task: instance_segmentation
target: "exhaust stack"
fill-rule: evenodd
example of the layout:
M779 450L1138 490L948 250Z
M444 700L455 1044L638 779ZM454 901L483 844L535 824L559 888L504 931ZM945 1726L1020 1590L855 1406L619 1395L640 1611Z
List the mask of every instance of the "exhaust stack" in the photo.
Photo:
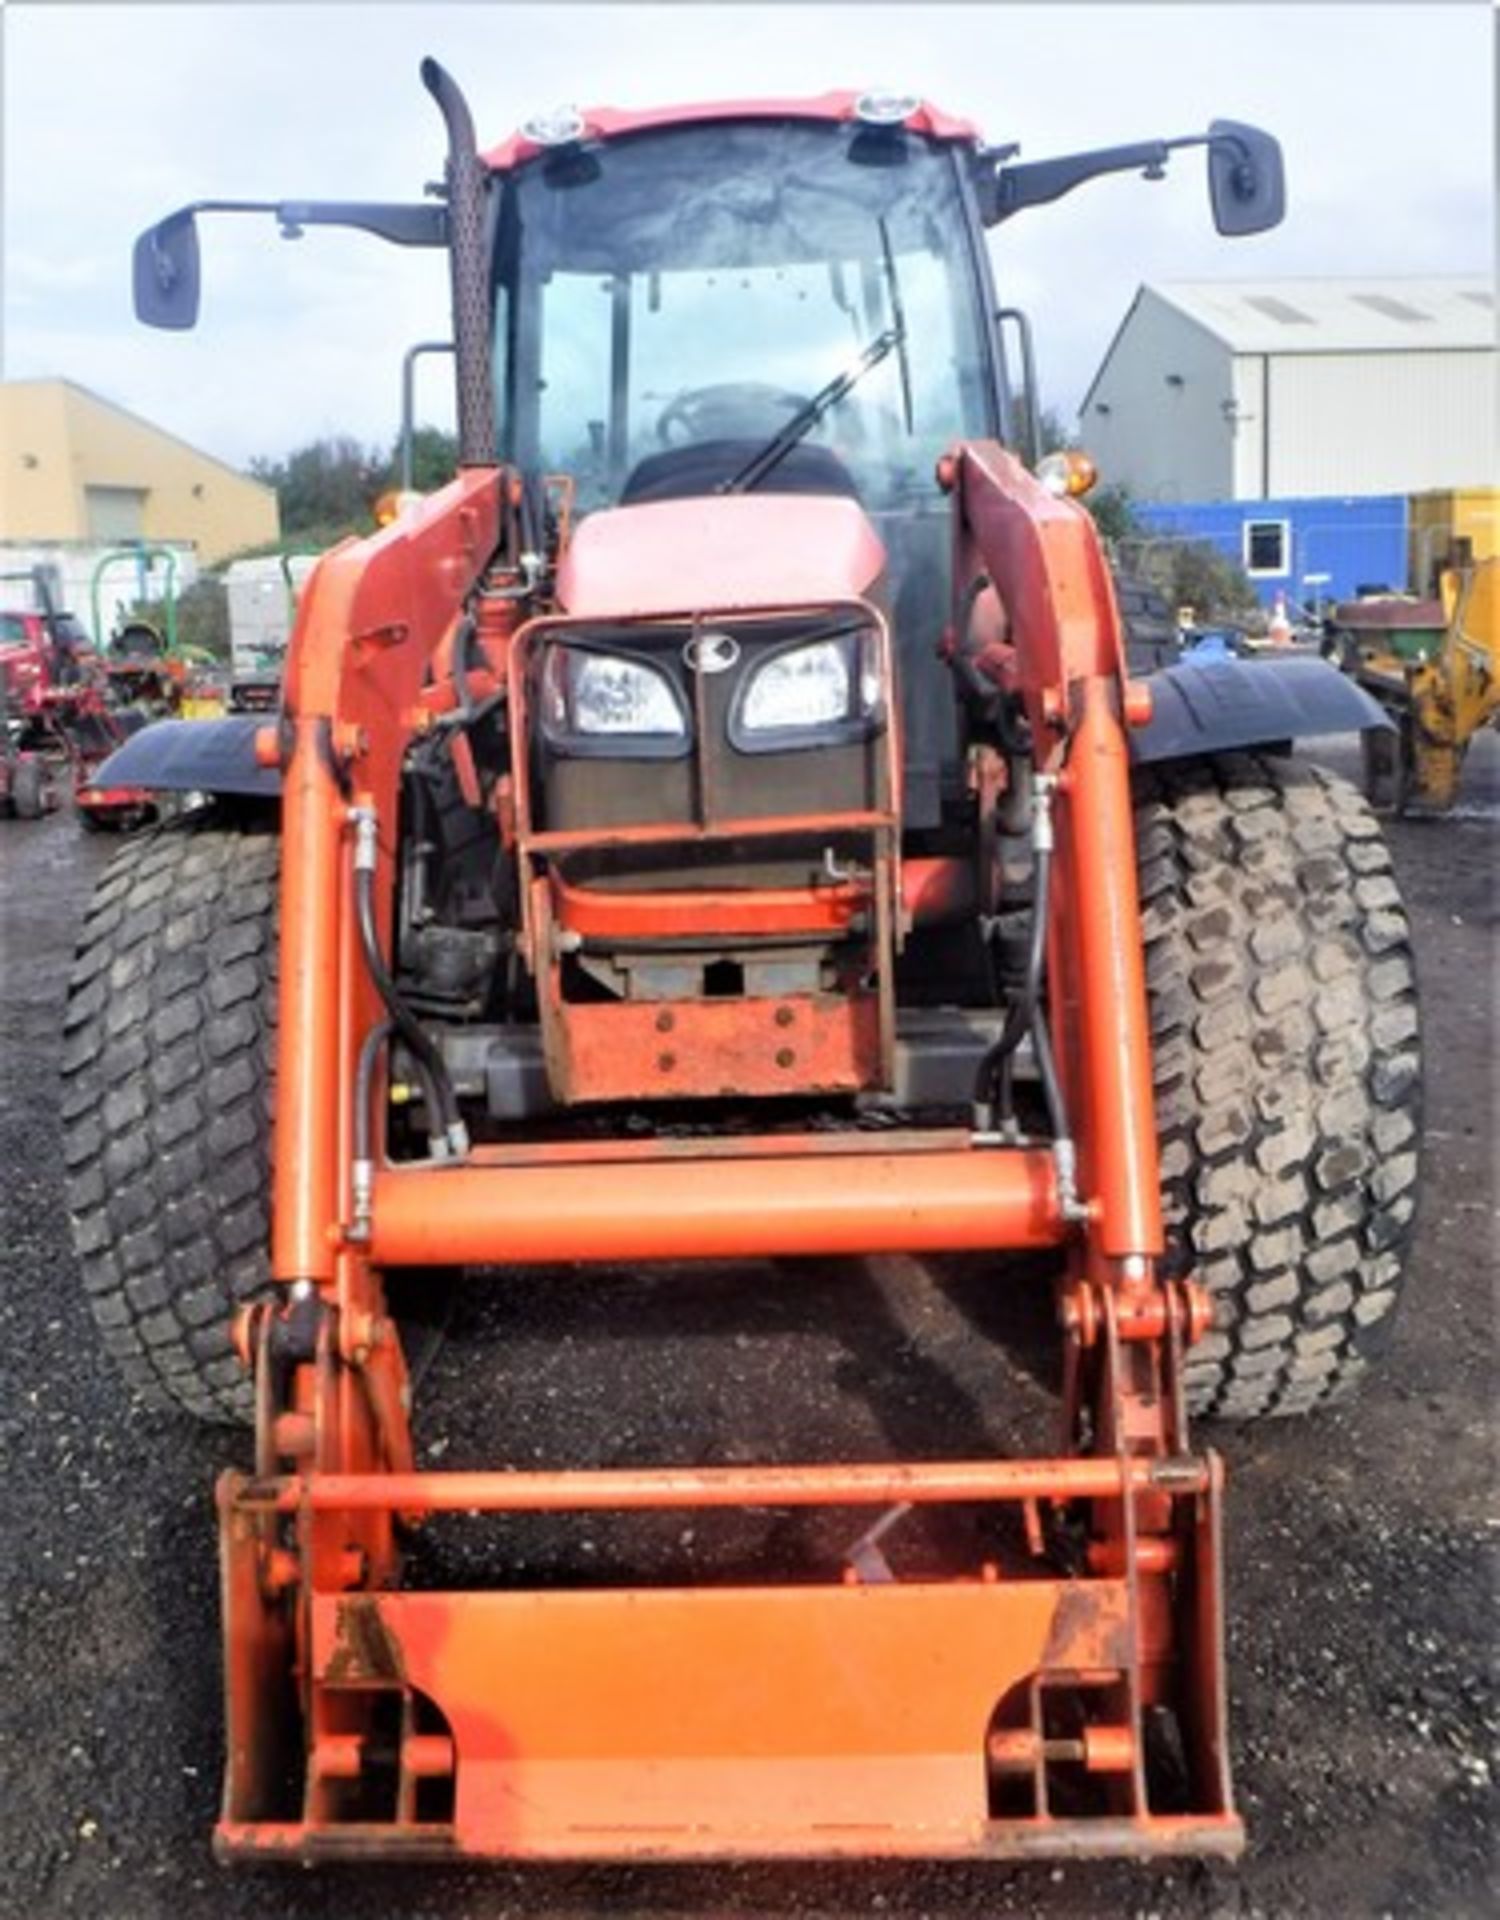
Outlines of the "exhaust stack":
M444 116L449 144L445 169L453 314L459 465L482 466L496 464L495 421L490 358L486 226L488 179L479 157L471 112L457 81L431 57L422 60L419 76Z

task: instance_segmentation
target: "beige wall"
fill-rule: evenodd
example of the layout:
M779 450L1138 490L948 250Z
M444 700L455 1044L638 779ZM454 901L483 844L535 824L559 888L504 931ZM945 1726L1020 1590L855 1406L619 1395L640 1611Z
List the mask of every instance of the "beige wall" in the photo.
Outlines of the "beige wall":
M141 534L147 539L193 542L203 564L212 565L234 552L279 538L279 514L273 491L80 388L58 380L0 384L0 539L91 540L87 488L138 490L144 494Z
M0 384L0 536L9 540L82 539L82 490L75 476L69 445L65 387L59 382Z

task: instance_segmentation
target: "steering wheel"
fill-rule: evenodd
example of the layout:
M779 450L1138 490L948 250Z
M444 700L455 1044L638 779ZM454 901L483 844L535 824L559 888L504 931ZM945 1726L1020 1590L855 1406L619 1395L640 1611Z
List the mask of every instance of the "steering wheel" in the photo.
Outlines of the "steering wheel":
M769 407L784 410L789 419L806 407L808 397L762 382L746 381L722 383L680 392L665 406L656 423L656 434L663 447L728 436L724 430L725 419ZM673 440L674 429L680 429L681 441Z

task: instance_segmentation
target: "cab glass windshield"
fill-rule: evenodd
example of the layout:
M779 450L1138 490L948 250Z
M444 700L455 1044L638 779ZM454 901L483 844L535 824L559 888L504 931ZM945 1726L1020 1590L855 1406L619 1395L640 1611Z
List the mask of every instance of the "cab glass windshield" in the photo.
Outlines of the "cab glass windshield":
M502 446L510 459L576 478L580 510L674 493L709 492L731 480L789 423L806 426L796 446L754 485L854 492L871 511L919 508L932 498L934 460L955 438L993 433L992 381L954 151L911 134L826 123L754 121L660 129L540 157L505 181L496 244L496 366ZM798 415L866 357L850 388L809 425Z

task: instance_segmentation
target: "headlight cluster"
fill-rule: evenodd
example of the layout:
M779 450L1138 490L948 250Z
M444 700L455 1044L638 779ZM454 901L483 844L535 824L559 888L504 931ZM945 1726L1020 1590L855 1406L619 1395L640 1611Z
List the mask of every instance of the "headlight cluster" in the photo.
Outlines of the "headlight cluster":
M826 624L779 636L692 631L678 645L654 653L616 651L603 641L553 640L540 657L539 708L543 730L559 753L675 756L690 750L694 714L702 697L693 691L697 675L711 688L705 719L743 753L770 752L864 739L885 718L881 644L878 630L861 624Z
M771 655L747 673L741 684L730 722L731 739L740 746L796 745L805 737L842 738L864 730L880 711L881 683L878 635L868 627L807 644L793 644Z
M672 683L661 671L639 659L556 644L545 652L542 680L543 723L553 735L597 739L620 736L664 742L687 741L687 717Z

